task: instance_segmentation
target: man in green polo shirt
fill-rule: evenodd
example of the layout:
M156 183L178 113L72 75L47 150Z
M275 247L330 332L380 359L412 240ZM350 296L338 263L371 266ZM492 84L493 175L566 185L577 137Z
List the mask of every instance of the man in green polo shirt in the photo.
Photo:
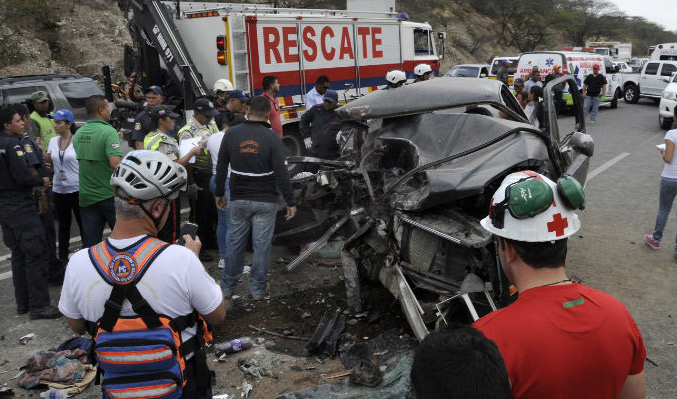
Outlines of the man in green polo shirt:
M83 247L90 247L101 242L105 222L112 229L115 223L115 212L113 187L109 183L113 170L121 160L122 154L120 138L116 130L108 122L110 118L110 112L108 102L104 96L94 95L87 99L85 105L88 116L86 124L79 128L73 139L73 143L79 163L79 201L82 225L81 235Z
M44 91L37 91L32 94L30 99L32 103L34 110L30 115L31 123L29 130L29 134L44 151L51 138L57 135L53 122L48 116L51 106L48 96Z

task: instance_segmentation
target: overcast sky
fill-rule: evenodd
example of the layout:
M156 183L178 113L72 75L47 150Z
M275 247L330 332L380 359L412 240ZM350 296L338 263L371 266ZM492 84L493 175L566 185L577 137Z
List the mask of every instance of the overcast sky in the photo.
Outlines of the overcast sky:
M671 31L677 31L677 0L652 0L648 1L632 0L607 0L616 5L617 8L628 16L640 16L645 18L649 21L656 23Z

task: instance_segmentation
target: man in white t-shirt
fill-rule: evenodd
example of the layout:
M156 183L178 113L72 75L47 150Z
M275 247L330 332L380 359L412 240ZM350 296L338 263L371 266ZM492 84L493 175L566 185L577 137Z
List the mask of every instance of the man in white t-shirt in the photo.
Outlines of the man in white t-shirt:
M169 212L169 202L186 187L187 174L185 168L157 151L136 150L127 154L113 172L110 183L116 190L115 203L117 222L107 242L108 246L119 252L124 252L149 236L154 237L166 222ZM172 318L188 315L196 311L210 324L219 324L225 317L225 306L222 292L212 277L208 274L198 258L201 245L199 238L194 239L185 234L186 246L169 245L149 264L143 267L144 273L139 279L136 287L155 313ZM95 323L102 318L106 304L113 288L99 273L100 269L93 262L88 249L83 249L72 256L67 267L58 309L66 316L69 326L77 333L87 332L86 322ZM210 378L195 372L201 353L193 352L187 356L185 376L187 383L183 393L194 397L211 397L211 388L196 382L201 377ZM193 326L182 330L182 338L184 342L196 335L197 327ZM135 314L128 300L123 301L120 316L128 316ZM111 274L114 266L111 261ZM137 270L134 265L130 270Z
M210 182L210 191L215 195L216 189L215 181L219 150L226 130L230 127L241 123L246 120L243 114L235 112L230 119L223 118L219 118L219 132L214 134L208 139L207 146L207 150L211 157L213 173ZM218 265L219 268L224 269L225 265L229 238L230 224L230 207L227 206L225 210L217 209L218 220L216 229L217 241L219 250L220 258ZM228 169L228 176L225 183L226 197L229 202L230 197L230 192L229 188L230 180L230 166Z

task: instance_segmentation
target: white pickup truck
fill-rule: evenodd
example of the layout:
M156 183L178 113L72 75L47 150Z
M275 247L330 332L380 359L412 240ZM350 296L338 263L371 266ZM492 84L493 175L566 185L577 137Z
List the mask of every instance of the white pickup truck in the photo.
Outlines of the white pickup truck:
M677 72L677 61L656 60L647 62L643 67L641 73L633 72L620 74L624 100L628 103L637 103L641 97L652 98L658 102L662 95L663 91L668 84L665 78L670 78L674 72Z

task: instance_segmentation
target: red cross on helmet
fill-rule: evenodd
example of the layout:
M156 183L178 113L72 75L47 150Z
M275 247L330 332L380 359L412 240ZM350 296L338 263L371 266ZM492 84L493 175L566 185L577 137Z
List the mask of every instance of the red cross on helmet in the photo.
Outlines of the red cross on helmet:
M548 178L538 173L531 171L521 171L507 176L492 198L489 215L479 222L484 229L498 236L518 241L529 242L544 242L562 239L572 235L581 228L578 215L574 213L574 209L583 209L585 200L583 191L579 183L572 176L565 176L559 179L557 184Z

